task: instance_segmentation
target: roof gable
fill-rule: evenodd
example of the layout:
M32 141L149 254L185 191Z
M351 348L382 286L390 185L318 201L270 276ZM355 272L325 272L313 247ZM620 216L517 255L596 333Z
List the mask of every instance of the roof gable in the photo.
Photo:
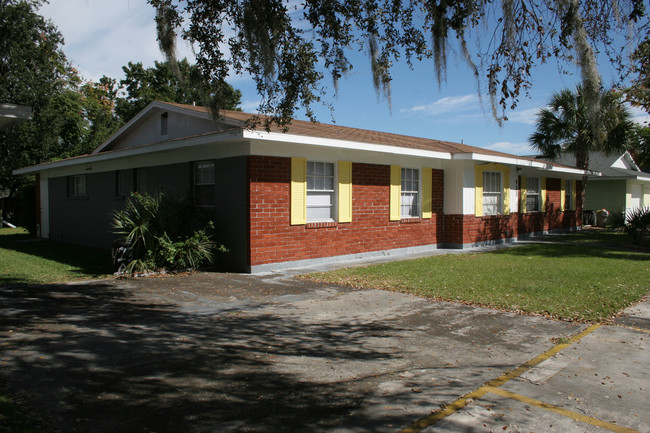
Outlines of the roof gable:
M196 107L187 105L158 102L153 102L132 119L95 150L92 152L95 154L111 150L124 149L137 146L170 140L229 129L234 126L232 121L214 121L208 110L202 107ZM237 125L241 122L233 122Z

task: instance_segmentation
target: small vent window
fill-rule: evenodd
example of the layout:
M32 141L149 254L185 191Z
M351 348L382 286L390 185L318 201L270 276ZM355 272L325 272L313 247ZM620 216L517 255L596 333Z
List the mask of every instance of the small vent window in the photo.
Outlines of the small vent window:
M161 115L161 135L163 135L163 136L168 134L168 113L166 112L162 114Z

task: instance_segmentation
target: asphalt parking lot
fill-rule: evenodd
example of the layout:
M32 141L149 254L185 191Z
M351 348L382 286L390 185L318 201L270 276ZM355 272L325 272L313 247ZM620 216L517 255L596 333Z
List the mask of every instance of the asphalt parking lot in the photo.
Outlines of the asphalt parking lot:
M258 276L209 273L182 276L55 285L0 287L0 373L15 396L42 417L44 431L77 432L434 432L480 432L501 431L542 432L650 431L650 351L650 302L631 307L615 324L598 326L564 322L374 290L360 290L296 280L285 274Z

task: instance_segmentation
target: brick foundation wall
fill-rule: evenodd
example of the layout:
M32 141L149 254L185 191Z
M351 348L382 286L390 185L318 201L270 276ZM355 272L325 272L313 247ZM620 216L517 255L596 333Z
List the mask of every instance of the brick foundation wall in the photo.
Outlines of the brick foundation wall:
M249 156L247 164L250 212L248 219L250 254L249 261L251 266L288 261L309 259L434 244L440 243L443 223L442 213L443 205L443 170L432 170L432 218L396 221L389 221L389 187L390 167L386 165L352 163L353 202L353 220L349 223L320 223L294 226L290 226L290 159L281 157Z

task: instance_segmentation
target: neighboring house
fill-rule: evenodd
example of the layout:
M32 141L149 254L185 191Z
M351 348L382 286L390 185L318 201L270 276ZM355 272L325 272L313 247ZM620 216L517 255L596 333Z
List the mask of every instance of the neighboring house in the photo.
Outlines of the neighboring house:
M59 241L108 248L114 236L109 233L109 211L121 207L130 191L153 192L160 190L175 196L192 195L195 204L211 216L222 236L218 239L230 249L227 266L234 271L255 272L316 261L350 260L369 255L382 255L431 250L442 247L459 248L508 241L538 233L561 230L573 230L580 226L575 196L583 170L456 143L294 120L286 134L275 128L268 133L261 126L246 128L246 121L253 115L225 110L216 122L205 108L177 104L153 102L91 154L15 170L15 174L36 174L42 236Z
M31 107L6 103L0 103L0 130L22 122L32 119L32 111Z
M607 155L603 153L595 152L589 154L589 169L600 172L600 176L590 176L587 181L584 209L596 211L604 208L610 212L616 210L630 210L636 208L650 206L650 173L643 172L637 165L628 151L621 154ZM566 154L556 160L563 164L575 165L575 155Z

